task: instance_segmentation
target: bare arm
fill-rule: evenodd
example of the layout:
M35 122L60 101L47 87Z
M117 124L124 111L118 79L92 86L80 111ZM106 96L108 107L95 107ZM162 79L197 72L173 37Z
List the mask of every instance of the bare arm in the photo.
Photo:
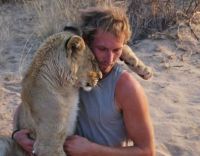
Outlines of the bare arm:
M142 155L146 155L150 156L154 155L153 129L149 113L148 106L148 102L145 94L143 89L139 83L139 82L134 79L133 76L126 72L124 72L120 78L117 84L116 93L116 100L120 109L122 110L125 124L128 135L129 138L134 141L134 147L130 148L128 153L125 155L138 155L136 156Z
M128 147L115 147L117 148L103 146L89 141L85 138L78 136L73 136L68 139L65 143L65 150L72 156L84 156L82 155L89 156L128 156L154 156L154 152L153 131L152 124L150 118L148 108L148 104L147 99L143 90L139 83L128 73L124 72L117 83L115 95L116 100L118 104L119 109L123 112L123 114L125 125L129 138L134 141L134 146Z

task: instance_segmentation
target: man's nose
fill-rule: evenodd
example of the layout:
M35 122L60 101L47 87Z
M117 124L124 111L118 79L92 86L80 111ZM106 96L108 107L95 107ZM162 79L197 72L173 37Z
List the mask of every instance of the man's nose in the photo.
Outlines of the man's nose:
M112 63L113 59L113 54L111 50L108 50L106 56L106 62L111 63Z

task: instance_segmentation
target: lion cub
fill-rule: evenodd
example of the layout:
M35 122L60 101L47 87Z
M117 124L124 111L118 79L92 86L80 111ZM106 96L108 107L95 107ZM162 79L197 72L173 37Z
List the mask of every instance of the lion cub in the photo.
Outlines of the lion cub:
M89 90L97 84L98 80L102 78L102 74L92 53L86 45L81 37L69 32L62 32L51 36L42 44L36 53L32 63L27 72L22 82L22 90L21 94L22 102L19 108L19 112L17 114L17 118L16 125L14 125L15 129L29 129L31 132L31 136L35 141L33 153L38 156L66 156L63 150L63 145L66 137L73 134L78 107L79 93L79 88L81 87L86 90ZM15 142L8 138L5 137L0 139L0 156L28 156Z

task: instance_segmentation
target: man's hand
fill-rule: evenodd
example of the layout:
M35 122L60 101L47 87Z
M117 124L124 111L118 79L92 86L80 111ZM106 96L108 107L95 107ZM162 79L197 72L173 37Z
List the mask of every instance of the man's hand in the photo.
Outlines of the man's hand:
M13 137L14 137L14 140L26 151L31 155L32 155L33 146L34 142L34 140L30 139L28 136L30 132L28 131L30 130L24 129L21 130L16 132Z
M90 147L94 144L85 138L77 135L73 135L73 136L68 137L65 142L64 145L64 151L71 156L90 156L91 152L91 150L94 148Z

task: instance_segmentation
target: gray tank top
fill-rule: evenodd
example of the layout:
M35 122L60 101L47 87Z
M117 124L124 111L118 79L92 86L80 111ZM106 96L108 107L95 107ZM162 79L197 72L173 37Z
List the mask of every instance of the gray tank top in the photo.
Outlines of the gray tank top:
M81 90L80 93L80 109L78 114L76 134L85 137L91 141L95 142L99 144L113 147L120 146L125 139L126 139L126 135L125 128L122 115L116 108L115 98L114 98L116 83L120 76L123 71L122 67L118 64L116 64L111 71L105 78L100 81L98 86L94 88L89 92Z

